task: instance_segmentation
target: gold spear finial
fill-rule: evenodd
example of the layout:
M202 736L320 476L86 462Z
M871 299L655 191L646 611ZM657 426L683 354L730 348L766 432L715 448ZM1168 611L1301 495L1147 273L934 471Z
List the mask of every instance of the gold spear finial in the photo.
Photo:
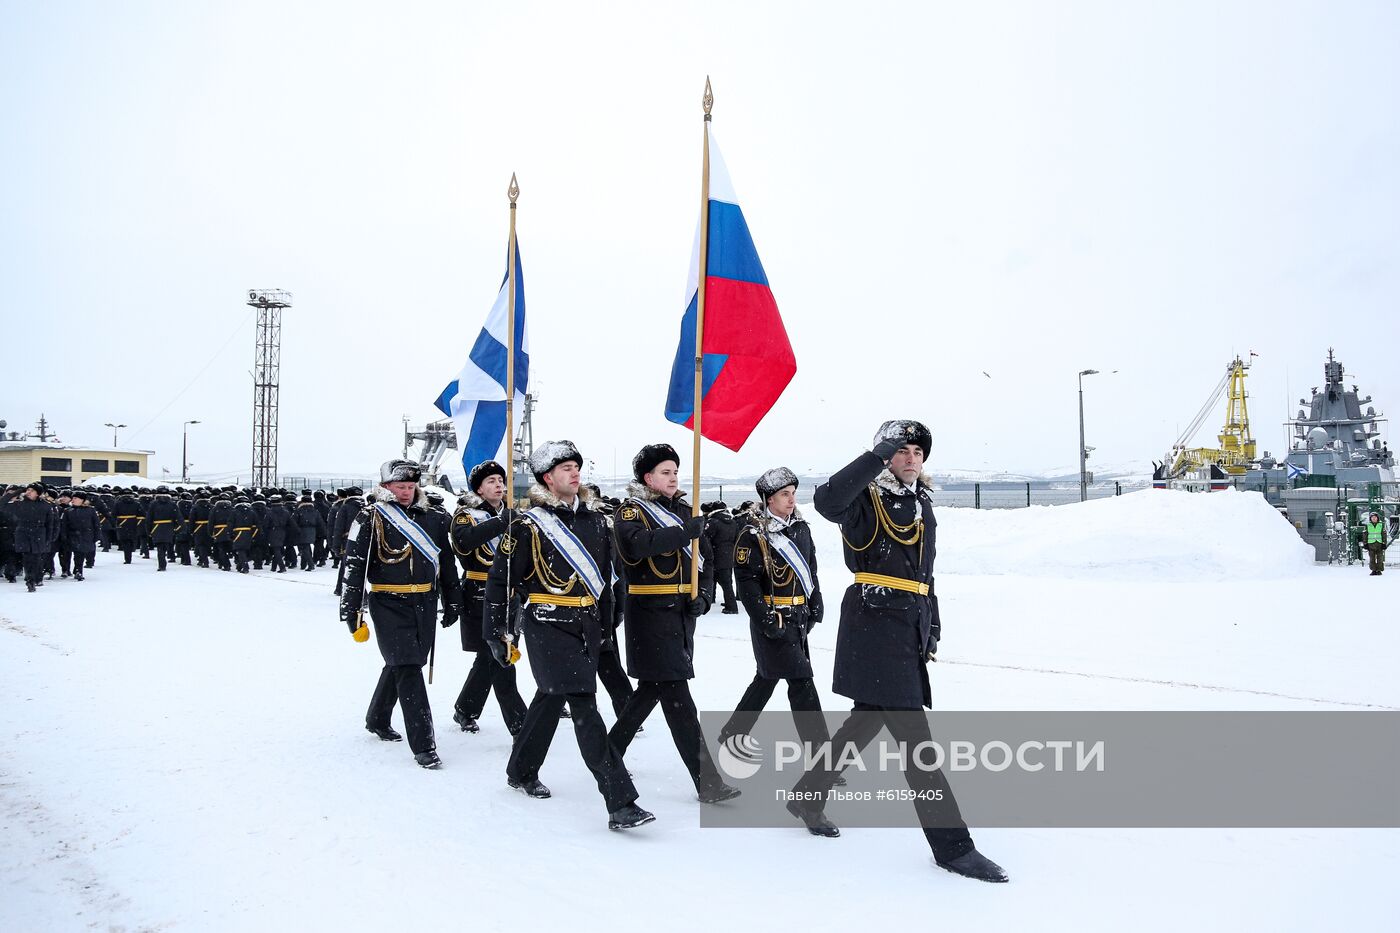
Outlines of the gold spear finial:
M515 207L520 192L515 172L513 173L508 190L508 195L511 207Z
M711 112L713 107L714 99L709 76L707 75L704 94L702 101L704 112L704 117L707 122L711 119Z

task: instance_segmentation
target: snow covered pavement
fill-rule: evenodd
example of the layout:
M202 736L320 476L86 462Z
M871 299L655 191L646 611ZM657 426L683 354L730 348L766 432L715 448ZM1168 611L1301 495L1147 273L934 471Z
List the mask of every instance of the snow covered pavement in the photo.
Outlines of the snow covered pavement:
M627 758L656 823L632 834L607 833L605 812L566 727L561 729L542 775L554 799L531 801L504 786L508 736L491 701L478 736L457 732L449 711L471 660L446 631L431 692L444 771L422 772L403 745L379 743L361 727L380 660L372 644L356 645L336 617L332 572L239 575L177 567L157 576L153 560L122 567L119 555L102 555L85 584L55 579L33 595L0 583L0 930L139 929L217 930L422 928L515 929L840 929L977 922L982 929L1380 929L1399 917L1400 831L973 830L980 848L1012 873L1010 886L981 885L935 870L918 831L849 829L835 841L792 830L700 830L694 794L658 715ZM1400 576L1313 565L1307 547L1256 497L1148 492L1082 505L1001 512L940 510L938 584L946 635L933 674L936 706L948 709L1400 709L1395 608ZM701 621L695 694L702 709L731 709L753 672L745 622L714 612ZM847 582L835 528L812 513L825 589L834 594ZM828 692L836 617L813 634L819 687L830 709L846 703ZM1360 594L1371 611L1353 617L1340 593Z

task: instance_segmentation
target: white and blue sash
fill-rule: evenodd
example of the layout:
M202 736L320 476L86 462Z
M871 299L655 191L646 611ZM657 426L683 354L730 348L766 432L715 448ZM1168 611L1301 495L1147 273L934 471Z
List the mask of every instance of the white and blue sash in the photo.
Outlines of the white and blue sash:
M550 510L538 506L528 510L527 514L533 519L539 529L573 569L595 600L600 600L604 591L604 582L597 564L577 536L558 519Z
M812 597L814 584L812 573L810 567L795 542L782 533L766 534L767 541L781 555L797 577L807 598Z
M497 517L485 511L467 507L466 511L473 519L474 523L479 524L493 518ZM501 540L501 536L499 535L484 544L489 554L494 556Z
M408 540L410 544L436 567L438 561L440 550L421 526L417 525L397 503L376 502L374 506L381 516L386 520Z
M631 498L630 501L638 506L651 517L654 522L663 527L682 527L683 522L670 511L652 502L637 498ZM687 558L693 557L690 545L683 545L682 549ZM703 555L699 561L699 567L703 572L704 566Z

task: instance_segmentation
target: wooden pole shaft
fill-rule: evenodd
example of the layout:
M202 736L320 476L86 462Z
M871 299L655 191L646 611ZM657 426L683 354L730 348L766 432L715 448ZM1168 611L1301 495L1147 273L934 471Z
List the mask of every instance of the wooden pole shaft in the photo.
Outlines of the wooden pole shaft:
M508 195L510 199L507 289L508 293L507 338L507 375L505 391L506 433L506 503L508 508L514 508L513 400L515 392L514 369L515 365L516 295L516 201L518 195L518 184L513 173Z
M709 145L710 105L712 101L708 77L706 87L703 139L700 228L698 259L699 263L695 344L694 375L693 447L692 452L693 471L692 515L700 515L701 450L703 395L703 347L708 241L710 162ZM700 597L699 564L701 551L700 542L697 537L691 541L692 557L690 581L690 593L692 598Z

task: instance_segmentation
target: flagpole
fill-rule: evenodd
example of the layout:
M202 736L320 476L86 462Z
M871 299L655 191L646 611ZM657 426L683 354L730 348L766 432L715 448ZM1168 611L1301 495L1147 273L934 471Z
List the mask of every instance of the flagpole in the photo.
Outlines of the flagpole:
M514 371L516 316L516 212L519 188L516 176L513 172L508 192L510 212L508 247L508 272L507 276L508 304L506 344L507 348L506 402L506 502L507 508L514 508L513 398L515 390Z
M697 308L695 342L693 422L693 483L692 516L700 515L701 445L703 380L703 341L706 287L708 239L710 162L709 149L709 131L714 100L709 77L707 76L702 104L704 112L700 228L699 232ZM692 557L690 591L692 599L700 596L699 573L700 545L698 537L692 540Z

